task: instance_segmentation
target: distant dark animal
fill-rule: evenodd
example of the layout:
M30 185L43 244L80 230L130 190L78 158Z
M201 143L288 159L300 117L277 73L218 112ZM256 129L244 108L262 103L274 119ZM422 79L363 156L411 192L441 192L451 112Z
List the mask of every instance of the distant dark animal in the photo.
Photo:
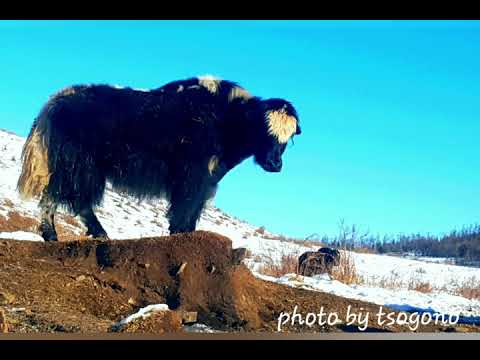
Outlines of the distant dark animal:
M296 110L288 101L281 99L263 99L253 96L234 82L208 77L201 77L171 82L159 88L148 91L102 85L78 85L62 90L50 98L34 122L22 153L23 166L18 183L19 192L25 198L40 197L41 218L40 233L46 241L57 240L54 222L55 211L59 205L79 216L87 228L87 234L97 238L107 238L107 234L94 214L94 208L101 203L107 180L112 186L140 199L164 197L171 202L167 213L170 233L195 231L197 221L206 201L215 195L217 185L227 172L250 156L266 171L279 172L282 167L282 156L290 138L301 133Z
M305 276L311 276L319 274L327 273L331 274L334 266L339 266L341 257L340 252L336 249L326 247L322 247L317 251L309 251L304 253L299 257L298 264L298 274Z
M336 266L340 265L340 261L341 257L340 252L336 249L334 249L326 247L323 247L319 249L318 252L327 254L331 255L334 259L334 265Z
M335 261L334 257L329 254L318 252L312 251L303 253L299 258L298 263L298 274L305 276L312 276L326 273L331 274L334 266L335 266Z

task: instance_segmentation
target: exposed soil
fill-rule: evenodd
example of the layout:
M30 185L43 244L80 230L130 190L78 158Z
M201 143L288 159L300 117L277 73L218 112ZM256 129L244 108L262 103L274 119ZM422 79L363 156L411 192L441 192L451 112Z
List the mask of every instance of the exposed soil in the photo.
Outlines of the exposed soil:
M133 322L120 331L159 333L181 331L181 311L197 312L199 322L224 331L276 331L279 313L292 311L296 304L300 313L318 313L323 305L324 312L337 312L342 320L350 304L351 311L377 313L380 306L323 293L292 288L256 279L243 264L237 264L230 239L212 232L196 232L163 237L103 242L92 240L57 242L53 243L5 240L0 239L0 309L4 310L9 332L108 332L117 331L112 325L143 307L152 304L166 303L174 311L155 315L145 320ZM301 327L297 325L282 327L288 331L308 331L323 332L358 331L357 327L344 325ZM373 323L366 331L411 331L405 326L383 327ZM422 327L417 331L457 331L455 326L450 328L434 324ZM479 331L478 327L461 326L458 331Z
M3 232L26 231L38 233L38 227L40 223L39 219L30 216L26 216L16 211L8 211L7 217L0 215L0 231ZM62 239L65 237L70 238L74 238L77 240L85 240L89 237L76 235L71 229L64 225L65 224L69 225L73 228L77 228L81 229L84 228L73 216L66 214L59 213L57 216L56 228L58 236ZM8 203L6 199L4 205Z

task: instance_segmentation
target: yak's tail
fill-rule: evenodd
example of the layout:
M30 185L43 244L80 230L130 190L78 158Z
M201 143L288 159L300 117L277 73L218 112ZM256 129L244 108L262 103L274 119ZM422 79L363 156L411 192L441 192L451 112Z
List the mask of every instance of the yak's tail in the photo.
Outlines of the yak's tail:
M40 130L37 121L33 126L27 139L22 151L22 170L17 184L17 188L23 200L30 199L41 195L43 191L49 183L50 175L48 163L48 147L45 139L44 132Z

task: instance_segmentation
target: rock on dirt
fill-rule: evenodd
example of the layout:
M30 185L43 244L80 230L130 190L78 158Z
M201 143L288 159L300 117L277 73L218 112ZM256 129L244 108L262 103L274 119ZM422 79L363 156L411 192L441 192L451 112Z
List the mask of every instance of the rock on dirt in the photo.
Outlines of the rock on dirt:
M116 332L152 333L159 334L168 333L183 332L182 323L182 318L181 314L175 311L168 310L156 312L145 318L139 318L129 322L126 324L115 329Z
M0 305L6 305L14 303L15 300L15 296L5 291L1 291L0 289Z

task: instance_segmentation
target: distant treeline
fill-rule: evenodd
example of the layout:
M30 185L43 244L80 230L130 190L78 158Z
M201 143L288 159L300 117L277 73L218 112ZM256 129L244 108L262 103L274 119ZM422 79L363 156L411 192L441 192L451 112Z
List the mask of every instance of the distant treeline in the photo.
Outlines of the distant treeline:
M361 249L381 254L390 253L397 253L401 254L410 253L416 256L443 257L454 258L465 264L470 263L476 263L480 262L480 225L467 226L459 230L455 230L445 235L439 236L415 234L382 237L369 235L368 233L360 233L355 226L347 227L343 224L341 224L339 235L333 238L323 237L320 242L326 243L332 246L350 249Z

